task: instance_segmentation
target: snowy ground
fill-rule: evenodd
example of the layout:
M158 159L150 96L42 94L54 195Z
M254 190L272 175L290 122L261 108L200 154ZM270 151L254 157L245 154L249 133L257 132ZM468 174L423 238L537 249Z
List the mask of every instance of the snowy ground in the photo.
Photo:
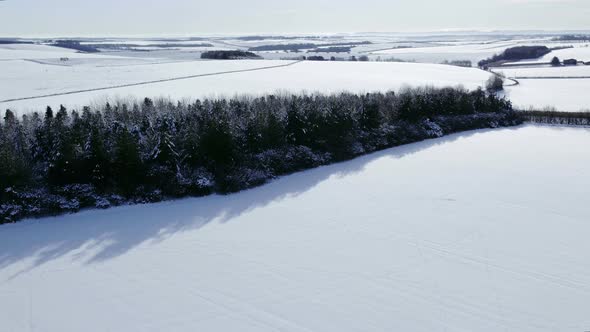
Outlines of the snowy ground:
M501 67L493 68L494 71L504 74L506 77L515 78L567 78L571 77L590 78L590 66L581 65L575 66L569 66L553 67L548 65L546 66L524 67Z
M199 61L200 52L208 48L169 48L161 47L150 52L112 50L94 54L77 53L71 50L43 45L0 45L0 111L10 108L20 114L43 110L49 105L56 109L61 103L71 108L119 98L168 97L178 99L247 94L274 93L278 91L297 92L336 92L344 90L356 92L394 90L406 85L456 86L461 84L470 89L483 85L489 76L479 70L424 64L330 62L322 63L305 62L290 65L293 61L268 60L260 61ZM572 57L582 60L590 60L588 42L554 42L550 36L522 36L448 35L342 34L329 36L282 37L248 40L237 37L211 37L193 40L127 39L90 40L86 43L115 43L141 45L148 47L169 42L181 45L204 43L214 44L214 49L243 49L263 45L305 43L322 44L371 41L372 44L353 47L352 52L334 55L344 58L354 55L369 55L371 59L392 57L421 62L439 63L445 60L470 60L475 64L482 59L501 52L506 48L521 45L546 45L550 47L574 45L572 49L557 50L536 61L536 68L508 68L502 69L508 76L527 77L535 76L586 77L590 74L590 66L555 68L539 65L538 61L546 62L556 55L563 59ZM561 111L578 111L590 108L590 79L562 80L556 81L521 79L521 85L507 88L507 94L516 106L523 108L537 108L554 107ZM264 56L275 59L308 55L305 50L299 53L277 52L264 52ZM190 76L216 74L216 75L186 79ZM157 80L173 80L177 78L185 79L158 83ZM60 57L68 57L69 61L60 61Z
M227 196L216 196L82 213L0 226L0 325L2 331L348 331L589 331L590 327L590 241L590 206L586 203L590 179L589 129L525 126L520 128L470 132L387 150L347 162L287 176L262 187Z
M104 88L130 84L197 75L206 75L282 65L290 63L281 61L240 60L218 61L157 62L147 63L139 62L133 59L133 63L110 63L106 64L101 61L84 61L62 65L55 65L47 59L42 63L23 60L0 62L0 70L4 74L0 79L2 86L6 86L0 94L0 100L24 98L44 95L64 93L74 91ZM61 97L63 101L67 103L66 97Z
M7 75L0 77L0 86L6 87L0 94L0 109L11 109L20 113L32 111L43 111L47 105L58 108L60 104L72 107L90 104L108 99L125 98L130 96L140 98L166 96L174 99L197 98L212 96L231 96L237 94L258 94L282 91L297 93L304 91L311 92L337 92L342 91L365 92L394 90L406 86L453 86L462 85L470 89L484 85L490 74L477 69L428 64L337 62L302 62L270 60L164 62L154 63L155 59L137 59L138 63L132 58L124 58L119 65L114 61L78 61L68 65L54 65L52 58L34 62L18 60L0 62L0 68L4 68ZM135 84L143 82L147 84L120 87L121 84ZM207 75L187 79L188 75ZM153 82L161 79L169 80L165 82Z
M590 61L590 43L578 43L572 45L576 46L574 48L570 48L558 50L552 52L537 60L537 62L549 62L556 56L561 60L569 59L573 58L582 61Z
M383 58L393 57L401 60L431 63L440 63L446 60L450 61L455 60L470 60L475 65L481 60L502 52L507 48L512 47L519 43L515 41L499 41L490 44L478 43L467 43L455 45L444 45L421 47L409 48L389 49L373 52L373 55L377 55Z
M590 91L590 66L575 66L555 67L547 66L525 67L509 67L505 68L499 67L492 69L496 72L501 73L510 78L517 78L519 85L505 87L507 96L517 108L526 109L532 108L537 109L542 109L548 107L554 107L557 111L574 112L585 110L590 110L590 96L587 91Z
M523 109L533 108L538 110L548 107L552 107L559 111L567 112L590 111L590 83L590 79L581 79L519 79L520 84L516 86L505 87L506 95L513 103L514 106Z
M407 61L412 61L428 63L440 63L445 61L460 60L470 60L475 67L480 60L492 57L493 55L500 54L508 48L519 46L544 45L550 48L568 46L573 44L553 41L550 38L530 38L524 39L510 38L498 40L491 39L486 41L468 39L456 42L445 41L437 45L433 45L415 46L411 48L400 48L379 50L372 52L373 57L378 56L384 59L391 57ZM578 42L575 46L581 46ZM550 59L544 62L548 62L552 59Z

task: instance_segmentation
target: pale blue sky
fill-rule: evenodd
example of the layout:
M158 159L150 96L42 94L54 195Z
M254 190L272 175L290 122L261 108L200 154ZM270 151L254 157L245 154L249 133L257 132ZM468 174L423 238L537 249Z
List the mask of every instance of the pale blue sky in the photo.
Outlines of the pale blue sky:
M425 0L297 0L288 2L276 0L227 0L223 1L153 0L6 0L0 2L0 36L80 36L147 35L191 35L221 33L313 33L376 31L431 31L453 29L489 29L498 30L521 29L544 29L548 30L569 29L590 29L590 0Z

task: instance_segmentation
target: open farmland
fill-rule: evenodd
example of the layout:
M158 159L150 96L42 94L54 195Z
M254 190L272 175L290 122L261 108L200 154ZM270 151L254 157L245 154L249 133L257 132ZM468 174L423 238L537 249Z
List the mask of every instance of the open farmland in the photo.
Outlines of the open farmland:
M519 79L519 85L506 88L506 96L513 102L514 106L524 109L543 109L547 107L555 108L555 110L566 112L574 112L590 110L590 95L587 93L590 88L590 79Z
M474 65L479 61L514 46L537 45L556 47L575 46L567 49L555 50L542 58L522 61L523 67L494 68L508 77L523 78L520 85L506 87L507 94L518 108L538 108L553 107L565 111L576 111L589 108L590 101L586 95L589 80L580 79L590 75L590 66L552 68L541 64L556 56L563 60L572 57L582 61L586 60L587 43L558 41L548 36L515 37L452 35L427 36L386 34L352 34L331 36L219 37L163 40L159 39L96 39L81 42L97 47L109 45L99 53L87 54L68 49L36 44L0 45L0 69L3 73L0 83L4 87L0 93L0 110L10 108L20 114L44 109L48 105L55 108L62 104L71 108L121 98L168 97L179 99L284 92L336 92L341 91L364 92L397 90L404 86L452 86L463 85L470 90L483 85L490 75L478 70L436 65L444 61L469 60ZM280 51L256 52L266 60L200 61L200 54L207 50L245 50L266 45L316 45L298 52ZM340 60L368 55L370 64L345 61L327 62L297 62L301 57L310 55L333 56ZM306 53L313 48L329 45L351 44L351 53ZM378 59L384 60L390 58L419 62L424 64L376 63ZM575 81L550 82L539 78L581 78ZM193 47L200 44L213 46Z
M0 108L5 109L9 108L17 112L42 111L48 106L57 107L61 104L72 107L119 98L133 97L137 98L165 96L177 99L216 96L232 96L238 94L256 94L280 92L337 92L341 91L364 92L397 90L405 86L431 86L440 87L461 85L469 89L483 86L491 74L477 69L431 64L382 63L370 62L306 62L267 60L256 60L169 62L152 60L147 65L144 58L132 63L133 59L123 59L124 64L118 65L111 62L106 66L101 60L95 65L91 60L60 66L53 65L51 58L35 62L20 60L0 62L8 74L0 78L0 83L8 88L0 95Z

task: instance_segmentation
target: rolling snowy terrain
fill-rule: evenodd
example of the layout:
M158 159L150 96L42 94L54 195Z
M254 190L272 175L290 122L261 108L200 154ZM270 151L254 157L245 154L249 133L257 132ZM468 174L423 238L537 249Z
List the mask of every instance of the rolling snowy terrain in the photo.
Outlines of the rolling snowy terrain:
M543 109L547 107L555 108L558 111L567 112L590 111L590 94L588 94L590 87L590 79L575 79L519 79L520 84L516 86L510 86L505 88L507 97L512 101L513 105L521 109Z
M568 49L556 50L537 60L525 60L535 67L497 69L510 77L524 77L520 85L507 87L506 94L518 108L538 108L553 107L561 111L577 111L590 109L590 98L586 92L590 87L589 71L590 66L551 68L538 63L550 61L553 56L559 56L562 60L571 57L586 61L587 43L556 41L549 37L517 37L507 38L475 36L407 36L370 34L312 37L283 37L256 39L232 37L212 37L197 41L169 41L179 45L190 45L196 43L208 43L215 46L195 49L188 47L162 47L163 40L133 39L92 40L87 43L132 45L136 48L151 47L151 50L104 50L100 53L86 54L67 49L38 44L0 45L0 70L4 75L0 76L0 110L11 109L21 114L33 111L43 111L47 105L57 108L61 103L71 108L122 98L167 97L178 99L283 92L336 92L340 91L365 92L396 90L404 86L464 86L470 90L483 85L490 75L480 70L438 65L444 60L471 60L474 65L480 60L501 52L507 48L521 45L576 46ZM391 57L425 63L327 62L298 62L294 60L268 60L202 61L198 58L204 49L248 49L255 46L305 43L319 45L363 41L372 43L352 47L351 53L334 54L344 59L352 55L368 55L372 60ZM277 52L258 52L269 59L298 58L309 53ZM563 77L567 80L549 81L548 77Z
M233 331L579 331L589 330L590 266L587 256L590 209L586 201L590 180L589 129L524 126L520 128L469 132L386 150L350 161L283 177L267 185L228 196L215 196L81 213L0 226L0 319L3 331Z
M11 109L20 113L31 111L43 111L47 105L57 108L61 104L71 107L81 106L110 99L133 97L137 98L167 96L176 99L282 92L337 92L341 91L366 92L395 90L405 86L453 86L462 85L470 90L484 85L490 74L477 69L431 64L378 63L374 62L305 62L270 60L202 61L167 62L163 60L124 58L109 62L88 60L80 61L67 61L62 65L55 65L56 57L38 61L15 60L0 62L0 67L8 74L0 78L0 86L7 86L0 94L0 109Z

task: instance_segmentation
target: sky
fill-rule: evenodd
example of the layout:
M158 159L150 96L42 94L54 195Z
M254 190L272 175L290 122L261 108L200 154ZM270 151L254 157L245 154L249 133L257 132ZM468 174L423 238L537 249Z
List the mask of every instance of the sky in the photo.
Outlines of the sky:
M9 37L86 36L126 36L139 35L180 36L218 34L372 32L417 32L450 30L590 30L590 0L347 0L298 0L294 1L266 0L226 0L220 1L158 0L0 0L0 36Z

